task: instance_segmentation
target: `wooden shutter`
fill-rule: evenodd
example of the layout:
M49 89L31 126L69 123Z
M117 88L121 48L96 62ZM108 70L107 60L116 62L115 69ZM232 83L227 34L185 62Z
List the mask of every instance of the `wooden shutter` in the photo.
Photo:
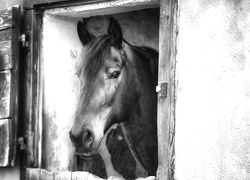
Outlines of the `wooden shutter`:
M10 166L14 166L16 152L17 134L18 110L18 96L19 86L18 82L19 65L19 23L20 11L19 7L13 7L2 11L0 11L0 167Z

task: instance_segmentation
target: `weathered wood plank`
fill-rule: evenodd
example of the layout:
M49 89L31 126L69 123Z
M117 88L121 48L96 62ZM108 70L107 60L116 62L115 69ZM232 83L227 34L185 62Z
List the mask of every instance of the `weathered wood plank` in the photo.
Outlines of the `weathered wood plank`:
M89 173L88 172L84 172L76 171L77 172L72 172L72 180L88 180Z
M5 118L11 117L10 116L10 112L11 106L10 108L11 88L11 73L9 69L8 71L4 71L0 72L0 119Z
M22 108L23 113L24 125L23 129L25 133L27 141L27 156L26 165L29 167L41 167L41 153L42 155L41 140L42 136L41 131L42 130L41 123L41 96L40 92L41 88L40 83L41 78L40 73L41 75L40 66L40 42L41 38L39 33L41 29L42 25L42 14L34 10L25 11L25 18L24 22L25 22L24 28L28 39L30 43L30 50L26 51L23 70L23 77L22 82L24 87L22 91L24 98Z
M0 30L6 29L8 28L12 28L18 26L18 23L20 23L16 21L17 16L16 18L16 16L18 11L19 11L19 7L15 6L15 7L8 8L4 10L0 11Z
M3 41L9 41L13 38L11 37L12 35L12 29L7 29L0 31L0 39L1 43Z
M72 172L68 171L57 171L59 172L54 172L54 180L71 180Z
M85 1L81 4L73 4L72 6L66 7L57 7L46 10L46 13L51 14L57 14L65 16L75 17L78 18L87 17L106 14L112 14L125 12L130 11L147 8L159 7L159 0L133 0L135 1L127 0L117 0L115 1L100 1L102 2L95 1L89 2L91 3L86 3Z
M10 164L10 156L12 147L10 146L14 145L12 143L11 137L12 139L12 120L10 119L1 119L0 122L0 166L2 167L9 166Z
M40 172L41 170L37 168L26 168L26 173L25 180L40 180Z
M67 0L25 0L23 1L24 3L24 8L26 9L30 9L37 5L40 5L47 4L47 5L56 3L60 4L59 3L69 4L69 1ZM78 1L80 0L76 1L78 0L73 0L74 3L80 2ZM92 0L90 0L85 0L85 2L88 2ZM102 0L96 0L100 2L100 1L104 1Z
M6 69L11 69L18 68L19 50L19 32L18 28L9 28L11 29L7 29L0 31L0 71Z
M19 28L20 10L18 6L9 8L0 12L0 119L3 118L9 117L12 119L10 125L11 123L11 129L9 137L10 147L5 147L9 151L8 158L8 166L14 166L15 161L18 124L18 117L19 85Z
M59 171L55 172L51 171L48 171L44 169L36 168L26 168L26 175L25 180L104 180L104 179L90 173L89 172L81 171L72 172L68 171ZM125 180L121 177L109 176L108 180ZM153 176L148 177L135 179L138 180L153 180L157 179Z
M175 95L176 81L175 77L176 69L176 52L177 36L178 30L177 32L178 5L178 1L174 0L161 0L160 11L160 27L159 60L159 83L164 82L168 82L167 93L167 97L163 97L158 94L158 155L159 163L157 175L157 178L161 180L165 179L170 180L174 179L174 158L175 154L174 150L175 128Z
M10 30L0 31L0 71L6 69L11 69L13 64L13 62L11 56L12 53L11 48L11 28Z
M54 177L53 172L45 170L46 169L41 169L40 174L40 180L54 180Z
M12 14L13 16L12 12L12 8L8 9L7 9L0 12L0 30L3 30L4 29L13 27L13 23L12 16L13 18Z
M62 7L66 7L91 4L96 4L96 5L104 2L105 3L111 3L116 2L113 0L86 0L82 1L78 0L70 0L72 1L66 0L24 0L24 8L27 9L31 9L35 7L38 7L43 9L48 8ZM119 3L120 2L124 2L124 6L131 5L131 7L136 5L134 4L137 3L137 5L142 4L140 5L147 4L154 4L160 1L158 0L133 0L135 1L127 0L117 0L115 1ZM113 3L109 6L112 7Z

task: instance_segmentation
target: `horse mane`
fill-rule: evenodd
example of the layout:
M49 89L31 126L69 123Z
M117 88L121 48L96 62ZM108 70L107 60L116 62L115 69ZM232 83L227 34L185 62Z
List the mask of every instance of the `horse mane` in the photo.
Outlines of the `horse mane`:
M139 56L144 56L147 58L143 58L144 62L147 63L150 68L151 72L151 73L154 77L156 86L158 82L158 52L154 49L150 47L146 46L136 46L132 45L125 41L130 47L134 53L139 54L141 55ZM147 60L149 61L146 61Z
M78 77L84 76L86 79L86 80L91 82L96 76L97 74L100 70L103 64L105 58L108 58L110 54L110 51L108 51L109 47L111 47L111 41L108 35L102 35L90 41L89 43L84 50L81 57L81 62L77 71Z

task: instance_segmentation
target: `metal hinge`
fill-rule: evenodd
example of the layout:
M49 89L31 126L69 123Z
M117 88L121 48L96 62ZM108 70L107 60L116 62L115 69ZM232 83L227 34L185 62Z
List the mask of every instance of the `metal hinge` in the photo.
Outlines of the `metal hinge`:
M161 97L167 97L167 90L168 86L167 82L162 82L156 86L156 92L160 94L158 95Z
M22 47L27 48L29 48L29 43L27 39L27 36L25 34L21 34L20 37L20 39Z
M18 145L20 145L20 149L22 150L25 150L26 149L26 145L25 142L24 137L19 137L18 140Z

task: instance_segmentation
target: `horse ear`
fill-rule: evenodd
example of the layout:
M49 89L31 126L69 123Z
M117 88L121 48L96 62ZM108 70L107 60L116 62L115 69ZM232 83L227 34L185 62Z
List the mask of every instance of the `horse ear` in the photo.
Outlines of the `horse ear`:
M119 49L123 48L122 47L122 40L123 40L121 27L120 26L117 20L111 17L110 19L110 23L108 29L108 34L111 40L112 45L118 48Z
M78 21L77 27L77 31L79 38L83 45L85 45L89 43L94 36L90 33L88 31L85 26L82 22Z

